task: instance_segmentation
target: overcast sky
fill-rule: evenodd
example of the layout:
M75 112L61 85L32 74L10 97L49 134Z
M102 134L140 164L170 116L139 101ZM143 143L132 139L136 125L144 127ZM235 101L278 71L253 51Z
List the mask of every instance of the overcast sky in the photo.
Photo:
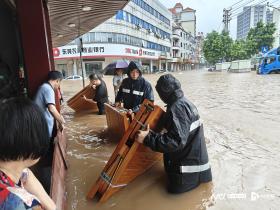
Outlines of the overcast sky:
M205 34L212 31L212 30L221 31L223 28L222 20L223 18L223 9L231 6L235 3L239 1L240 0L159 0L162 4L169 8L174 7L174 5L178 2L180 2L184 7L190 7L196 10L197 24L197 32L204 32ZM231 35L235 40L236 36L236 18L235 18L231 21L230 26L230 33ZM274 5L277 6L279 5L280 1L271 0L270 2ZM243 1L239 3L240 6L241 5L247 2L250 2L250 0L243 0ZM255 4L259 2L260 2L260 0L256 0L251 3ZM236 12L238 12L242 11L241 8ZM236 9L238 5L235 6Z

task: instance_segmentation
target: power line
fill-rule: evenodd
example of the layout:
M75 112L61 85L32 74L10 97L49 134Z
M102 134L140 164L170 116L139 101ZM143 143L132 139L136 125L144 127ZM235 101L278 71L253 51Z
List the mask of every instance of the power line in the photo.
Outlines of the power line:
M269 4L269 1L265 0L259 0L261 1L255 0L247 0L245 3L244 0L240 0L227 9L224 9L223 12L223 16L224 30L228 32L229 32L230 25L230 21L236 18L237 18L240 13L240 12L237 11L241 8L243 8L247 6L247 5L251 7L255 7L255 6L263 4L264 2L268 2ZM272 2L274 3L280 0L276 0ZM238 7L233 8L231 7L236 6ZM255 4L252 3L254 2ZM255 2L256 1L258 2Z
M280 0L276 0L270 3L273 4L277 2L278 1Z
M233 8L233 6L234 6L242 2L243 1L245 0L241 0L237 2L230 6L228 9Z
M239 1L234 4L228 9L224 8L223 11L223 16L224 30L227 32L229 32L229 27L231 19L232 21L231 15L232 17L232 12L237 10L245 5L246 5L256 0L251 0L244 2L243 1L245 0L241 0ZM232 6L240 4L242 2L244 3L238 6L238 7L233 9Z
M241 8L242 9L248 5L249 4L254 2L256 0L251 0L246 2L244 3L246 4L239 5L241 6L237 8L233 10L232 9L231 17L232 19L238 15L241 11L237 11Z
M263 2L270 2L266 0L262 0L257 3L253 5L249 5L252 7L256 7L255 6L265 3ZM230 17L233 19L237 18L237 17L240 13L241 12L237 12L235 13Z
M237 11L237 10L246 6L249 4L254 2L256 0L250 0L246 2L243 2L245 3L236 8L232 9L232 12Z

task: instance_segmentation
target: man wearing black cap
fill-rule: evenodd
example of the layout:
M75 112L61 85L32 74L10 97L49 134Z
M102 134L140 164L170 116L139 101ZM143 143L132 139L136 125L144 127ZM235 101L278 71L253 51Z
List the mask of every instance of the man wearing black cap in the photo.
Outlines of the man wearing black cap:
M115 101L117 106L119 106L122 101L124 105L124 108L129 109L128 114L136 113L138 111L141 104L144 100L144 99L148 99L152 101L154 100L154 97L152 87L150 83L142 77L142 73L140 69L136 64L135 62L131 61L128 67L128 78L124 79L120 87L117 95Z
M180 82L173 76L171 74L167 74L160 77L157 82L156 89L162 101L167 104L167 109L164 121L164 126L167 132L159 133L149 132L149 125L145 131L138 131L136 135L136 141L145 145L158 152L164 153L164 164L168 179L168 191L171 193L180 193L189 191L197 187L201 183L212 181L211 169L208 160L208 156L205 141L203 127L196 107L184 97Z

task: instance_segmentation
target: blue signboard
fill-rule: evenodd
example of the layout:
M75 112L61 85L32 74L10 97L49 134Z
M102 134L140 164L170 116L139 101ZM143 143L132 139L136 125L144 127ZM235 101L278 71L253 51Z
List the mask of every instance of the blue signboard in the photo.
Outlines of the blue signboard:
M262 54L263 53L267 53L269 49L268 46L262 46L261 49Z

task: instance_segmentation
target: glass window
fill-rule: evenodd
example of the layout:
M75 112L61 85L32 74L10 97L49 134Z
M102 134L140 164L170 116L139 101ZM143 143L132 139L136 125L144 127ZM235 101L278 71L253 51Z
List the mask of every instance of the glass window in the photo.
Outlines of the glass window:
M123 19L123 11L121 10L119 10L116 15L116 19L121 20Z
M97 42L101 42L101 38L100 33L96 33L95 40Z
M268 58L267 59L267 64L271 64L272 63L276 60L275 57L270 57Z
M112 36L112 41L113 43L117 43L117 34L113 33Z

